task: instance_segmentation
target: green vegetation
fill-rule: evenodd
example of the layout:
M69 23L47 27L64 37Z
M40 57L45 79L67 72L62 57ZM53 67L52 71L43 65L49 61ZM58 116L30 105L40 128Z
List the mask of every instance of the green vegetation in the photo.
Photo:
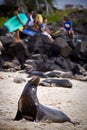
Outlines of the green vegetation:
M49 22L59 22L60 23L63 19L64 16L68 16L73 22L75 24L83 24L87 23L87 10L83 10L73 9L70 10L68 9L64 10L57 10L53 13L55 14L51 14L47 15L47 17ZM46 17L46 14L45 15Z
M6 22L8 19L8 17L1 17L0 20L0 26L3 26L4 22Z
M44 11L43 16L46 16L48 18L48 22L51 23L60 22L58 23L62 22L64 16L68 16L73 22L75 24L80 23L78 24L82 24L87 23L87 10L81 10L83 11L76 9L70 9L72 10L67 9L65 10L55 10L53 14L48 14L47 16L45 12ZM9 18L7 17L1 17L0 20L0 26L2 26L4 22Z
M74 16L73 18L72 13L74 15L78 13L80 11L77 9L70 9L72 10L68 9L64 9L66 10L57 10L53 13L55 14L51 14L47 15L48 21L51 22L61 22L62 21L64 16L68 16L71 20L72 18L72 21L75 21ZM45 15L46 17L46 14Z

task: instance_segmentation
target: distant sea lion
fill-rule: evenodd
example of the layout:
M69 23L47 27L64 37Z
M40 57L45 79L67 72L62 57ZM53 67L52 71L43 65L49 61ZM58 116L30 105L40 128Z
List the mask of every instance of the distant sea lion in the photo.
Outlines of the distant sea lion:
M49 78L42 80L40 84L40 85L45 86L47 83L49 87L50 86L51 87L52 86L61 87L68 88L72 88L72 84L68 79L64 79L52 78Z
M47 75L49 77L58 77L59 78L61 73L56 70L57 71L49 71L44 74Z
M43 78L47 78L47 77L43 72L39 71L36 71L35 70L28 72L29 76L28 77L34 76L38 76Z
M28 82L25 86L20 98L18 102L18 110L16 116L14 120L19 120L23 118L24 118L30 121L37 121L35 122L44 121L48 121L61 123L66 122L71 122L72 124L76 124L78 122L72 122L71 120L67 115L62 112L55 109L52 109L45 106L39 103L39 101L37 97L37 87L39 83L40 79L39 77L35 77L33 78L29 81Z

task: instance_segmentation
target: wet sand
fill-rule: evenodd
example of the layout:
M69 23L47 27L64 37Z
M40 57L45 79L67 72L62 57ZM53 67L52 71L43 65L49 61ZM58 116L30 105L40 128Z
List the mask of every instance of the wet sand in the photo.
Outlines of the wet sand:
M71 88L53 87L45 87L39 86L37 92L38 97L40 102L45 105L49 106L49 107L58 109L62 111L68 115L73 121L77 121L81 123L80 124L75 126L68 122L64 123L56 123L38 122L39 123L27 121L24 119L23 119L19 121L15 121L13 120L16 114L18 100L24 87L26 83L28 80L27 75L23 73L13 72L0 72L0 130L87 130L87 82L84 82L75 80L71 80L73 87ZM13 81L15 77L21 77L25 79L26 81L26 82L18 83L16 83Z

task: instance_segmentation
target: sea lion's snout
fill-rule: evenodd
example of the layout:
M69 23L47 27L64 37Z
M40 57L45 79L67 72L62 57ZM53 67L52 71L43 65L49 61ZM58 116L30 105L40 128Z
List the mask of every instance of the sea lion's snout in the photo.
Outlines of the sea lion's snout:
M38 86L40 81L40 77L38 76L36 77L34 77L33 80L33 84L36 86Z

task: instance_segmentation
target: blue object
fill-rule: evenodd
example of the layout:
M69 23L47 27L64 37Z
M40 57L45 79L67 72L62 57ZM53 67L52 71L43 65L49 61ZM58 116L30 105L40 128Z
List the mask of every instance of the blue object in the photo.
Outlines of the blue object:
M38 33L37 32L32 30L25 29L22 31L25 35L26 34L30 36L34 36Z
M72 22L70 21L66 21L68 22L64 22L64 27L68 32L70 30L72 26Z

